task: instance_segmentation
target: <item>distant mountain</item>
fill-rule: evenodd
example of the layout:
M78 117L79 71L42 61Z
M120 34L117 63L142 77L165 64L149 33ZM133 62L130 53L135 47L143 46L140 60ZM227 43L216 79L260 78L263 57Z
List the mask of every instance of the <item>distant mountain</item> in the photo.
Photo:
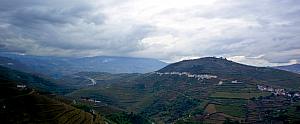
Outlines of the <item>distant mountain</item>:
M117 108L131 112L137 113L150 118L159 123L224 123L227 119L249 123L265 123L271 120L280 123L285 121L294 122L296 117L300 117L300 113L296 113L296 107L300 101L295 101L291 102L291 97L285 96L280 96L272 95L270 91L261 91L257 86L263 86L278 91L286 91L299 92L300 88L300 75L286 71L270 68L249 66L241 64L221 58L207 57L193 60L186 60L171 64L155 72L137 75L132 74L124 77L110 75L109 78L104 78L102 73L92 73L80 74L91 77L100 82L108 82L86 88L80 89L66 95L74 98L87 97L94 98L104 103L113 108ZM278 114L272 106L281 106L277 108L284 111L285 117L278 119Z
M60 77L63 75L68 75L73 74L84 71L87 72L98 72L121 73L145 73L155 71L167 65L167 64L158 60L145 58L118 57L107 56L87 57L80 58L70 57L58 57L42 56L20 55L16 54L0 53L1 59L5 57L12 60L17 61L21 63L31 70L31 71L35 73L39 73L49 75L52 77ZM3 64L17 64L12 62L7 62ZM22 66L20 66L19 70L24 70ZM8 65L6 65L6 67L11 67ZM0 62L3 61L5 60L0 60Z
M37 89L44 92L44 91L49 92L57 92L55 91L61 92L58 90L62 90L63 88L61 85L51 82L51 79L45 79L39 76L30 74L31 73L26 73L19 71L15 70L5 67L0 66L0 78L2 81L6 80L10 82L17 82L17 83L22 85L26 85L33 88Z
M288 71L296 73L299 73L300 75L300 64L292 64L294 65L280 66L274 67L274 68Z
M29 68L24 64L16 60L6 57L1 57L0 55L0 66L7 67L13 69L18 69L22 71L29 71Z

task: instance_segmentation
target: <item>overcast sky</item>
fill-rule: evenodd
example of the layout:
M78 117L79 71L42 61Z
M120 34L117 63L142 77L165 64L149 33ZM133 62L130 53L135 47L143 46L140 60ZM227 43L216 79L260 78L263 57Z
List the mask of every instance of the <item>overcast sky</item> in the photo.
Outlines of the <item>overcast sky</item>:
M121 56L153 58L169 62L174 62L180 60L208 56L222 56L235 61L253 65L266 66L270 66L284 64L292 64L300 61L300 0L183 0L51 0L47 1L43 0L0 0L0 51L17 52L36 55L67 56L95 56L100 55Z

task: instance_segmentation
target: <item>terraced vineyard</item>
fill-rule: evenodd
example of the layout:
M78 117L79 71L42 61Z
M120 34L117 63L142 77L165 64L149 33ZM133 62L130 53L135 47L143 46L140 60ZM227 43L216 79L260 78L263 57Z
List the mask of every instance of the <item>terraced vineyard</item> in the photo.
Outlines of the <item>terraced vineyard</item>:
M45 95L41 95L39 91L30 88L22 84L24 82L15 82L4 76L0 72L0 107L1 105L0 112L0 118L1 116L0 122L4 124L19 123L25 123L48 124L54 124L52 123L61 124L105 124L104 118L103 118L96 114L89 113L62 102L56 100ZM28 73L26 76L30 78L34 78L36 77L31 77ZM18 72L19 76L24 73ZM25 82L27 80L21 79Z
M209 97L216 98L233 99L248 99L257 97L262 96L267 96L272 94L268 92L263 92L258 90L255 85L251 85L246 83L237 83L225 82L222 84L217 86L214 93L210 95L212 96Z
M5 121L3 122L12 123L45 123L72 124L88 123L92 124L97 123L97 124L104 123L104 119L102 118L98 115L94 115L71 106L64 103L59 102L38 94L36 93L31 93L33 94L28 94L20 96L15 96L11 98L7 98L1 101L1 105L6 107L1 109L1 117L3 117Z

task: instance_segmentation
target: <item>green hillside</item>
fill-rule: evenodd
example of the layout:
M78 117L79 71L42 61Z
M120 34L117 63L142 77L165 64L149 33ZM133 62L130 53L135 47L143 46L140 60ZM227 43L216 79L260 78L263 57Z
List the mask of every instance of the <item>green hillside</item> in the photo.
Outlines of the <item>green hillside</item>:
M121 80L126 80L124 79L130 80L139 76L143 74L135 73L126 73L114 74L103 72L80 72L72 75L64 76L63 77L56 80L55 80L57 84L60 84L64 86L65 87L80 89L81 88L90 86L91 83L92 85L91 79L92 79L97 83L94 85L98 85L109 84L117 82Z
M67 95L74 98L87 97L97 99L108 106L118 108L128 112L132 112L144 116L152 118L156 123L192 123L196 122L213 123L222 123L227 120L243 122L262 122L271 118L279 122L290 121L294 121L298 119L285 118L282 120L278 119L275 114L265 114L265 112L275 112L281 110L288 110L288 106L298 102L298 99L294 98L292 103L291 98L283 96L273 96L270 92L257 90L257 85L262 85L271 86L275 88L283 88L287 90L298 91L299 89L300 76L296 74L284 71L268 68L262 68L244 65L236 63L219 58L203 58L201 59L184 61L172 64L162 69L157 72L140 75L129 78L111 78L105 82L113 81L115 83L106 83L101 85L80 89ZM188 72L189 74L204 75L212 75L218 77L199 79L185 75L173 74L166 72ZM260 103L268 100L276 103L278 108L269 108L270 104ZM266 115L263 119L259 118L260 114ZM93 78L98 78L96 73ZM260 110L261 107L268 108ZM283 112L279 114L287 114Z
M84 123L103 124L105 123L104 118L96 114L92 114L76 108L71 106L67 104L48 97L44 95L42 95L38 92L33 89L27 88L19 88L15 87L20 83L15 82L11 82L7 80L1 79L0 82L0 104L1 108L0 111L1 123L5 124L18 123L26 123L47 124L51 124L55 123L60 124L77 124Z
M19 71L0 66L0 79L9 81L16 82L19 84L23 84L28 86L40 90L38 91L49 92L53 92L60 93L64 92L64 88L60 85L52 82L52 79L49 78L47 79L40 76L29 74L31 73L26 73Z
M95 103L78 99L74 99L64 96L60 96L67 92L74 90L67 91L71 86L66 87L65 88L66 84L58 84L59 81L55 81L52 79L45 79L39 76L34 75L14 70L4 67L0 67L1 70L0 75L0 122L6 124L17 123L21 123L52 124L99 124L131 124L150 123L150 121L146 118L137 114L129 113L119 109L114 109L107 106L95 106ZM113 76L115 77L125 76L122 74L120 75Z

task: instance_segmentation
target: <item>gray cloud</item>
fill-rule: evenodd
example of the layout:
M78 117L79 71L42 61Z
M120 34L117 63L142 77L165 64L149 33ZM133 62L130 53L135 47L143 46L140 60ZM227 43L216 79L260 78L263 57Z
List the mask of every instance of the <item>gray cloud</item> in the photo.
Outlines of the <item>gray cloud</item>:
M292 61L300 61L300 36L300 1L296 0L275 1L271 0L260 0L242 1L238 0L192 1L194 0L184 1L169 1L133 1L129 0L123 1L110 0L106 1L90 0L55 0L51 1L31 0L22 1L14 0L0 0L0 51L10 51L23 52L29 54L65 56L81 56L110 55L144 57L150 57L172 62L188 58L207 56L224 56L245 63L259 65L257 64L269 65L281 63L288 63Z
M78 53L83 53L90 54L86 51L99 51L96 53L107 54L119 54L137 49L137 42L147 34L153 28L144 24L125 24L107 24L103 21L107 20L104 14L103 14L92 3L81 1L66 1L61 3L57 1L44 3L38 1L31 1L28 3L17 3L20 1L4 1L5 4L0 5L1 7L1 18L0 22L2 31L1 32L1 44L6 49L19 49L30 54L48 53L49 50L54 51L58 49L62 52L60 55L65 55L64 52L75 51ZM38 51L40 50L46 50L44 51Z

